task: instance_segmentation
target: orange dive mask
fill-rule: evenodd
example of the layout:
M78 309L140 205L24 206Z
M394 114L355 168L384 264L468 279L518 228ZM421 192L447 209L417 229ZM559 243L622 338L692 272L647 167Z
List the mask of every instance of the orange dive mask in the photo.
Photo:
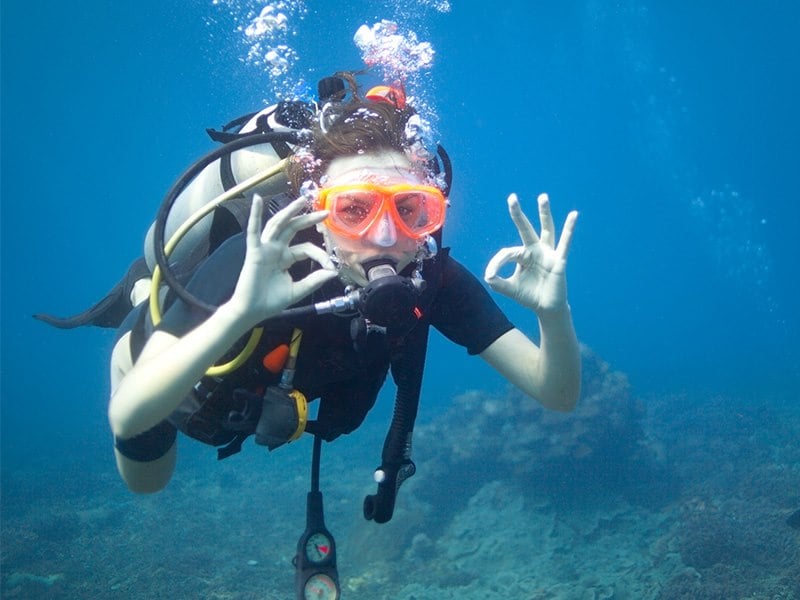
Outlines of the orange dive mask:
M419 239L441 228L444 224L446 203L443 193L436 187L412 184L402 184L387 186L365 183L357 183L321 188L316 203L316 209L331 211L325 222L331 231L352 238L361 237L387 213L400 231L410 238Z

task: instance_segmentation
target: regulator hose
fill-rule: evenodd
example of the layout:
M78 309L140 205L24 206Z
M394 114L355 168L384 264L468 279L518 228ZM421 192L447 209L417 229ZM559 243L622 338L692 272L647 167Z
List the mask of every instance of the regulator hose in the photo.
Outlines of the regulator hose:
M248 135L232 141L218 148L202 157L189 167L170 189L162 202L156 218L154 230L154 255L164 281L175 294L190 306L199 308L209 313L214 312L217 307L204 302L189 292L174 274L170 266L165 248L165 236L167 219L174 204L181 193L198 174L214 161L243 148L266 143L284 142L294 144L300 143L304 135L299 132L291 131L278 132L277 131Z
M376 494L366 496L363 505L364 518L380 523L388 522L392 518L398 490L402 483L415 473L416 468L411 458L413 428L417 415L426 353L429 328L428 323L420 323L409 335L409 340L403 351L391 363L392 373L397 389L393 418L385 440L382 455L382 465L375 471L375 477L378 487Z

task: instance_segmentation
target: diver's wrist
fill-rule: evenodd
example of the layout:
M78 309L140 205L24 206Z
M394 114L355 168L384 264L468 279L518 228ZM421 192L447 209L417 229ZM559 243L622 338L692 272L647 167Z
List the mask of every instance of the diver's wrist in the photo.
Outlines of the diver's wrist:
M540 321L543 325L563 323L565 321L571 321L571 309L568 302L565 302L561 305L544 309L540 307L539 309L534 311Z
M244 307L240 303L230 300L222 304L213 315L221 324L224 329L234 331L242 335L266 318L262 315L258 315Z

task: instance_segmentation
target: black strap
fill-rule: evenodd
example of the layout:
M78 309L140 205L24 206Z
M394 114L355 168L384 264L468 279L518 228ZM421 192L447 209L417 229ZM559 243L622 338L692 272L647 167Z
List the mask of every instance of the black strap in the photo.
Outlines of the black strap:
M115 448L124 456L132 460L140 462L150 462L164 456L174 443L177 435L177 429L166 420L148 430L130 438L125 439L114 437Z
M452 167L452 163L449 155L440 143L437 147L437 153L442 163L442 167L444 171L445 188L443 192L446 197L449 196L452 185L453 172Z
M130 330L131 333L129 341L131 357L134 362L138 359L147 341L152 333L152 323L150 319L149 303L142 303L137 310L135 321Z
M227 191L234 187L237 183L232 168L232 153L227 153L220 158L220 180L224 190Z
M243 126L255 116L259 112L252 112L237 118L224 125L219 131L211 128L207 128L206 131L210 138L214 141L220 143L227 143L237 138L241 137L240 131Z
M225 241L231 237L242 232L243 228L239 220L233 212L226 206L219 206L213 211L212 223L209 232L209 242L208 255L210 255Z
M217 456L218 460L222 460L240 452L243 443L250 434L248 433L241 432L236 434L232 441L226 445L217 449Z

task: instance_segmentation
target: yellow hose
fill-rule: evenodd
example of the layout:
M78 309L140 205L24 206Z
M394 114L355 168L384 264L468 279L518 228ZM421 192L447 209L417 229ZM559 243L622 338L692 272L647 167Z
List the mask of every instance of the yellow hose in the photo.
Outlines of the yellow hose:
M174 233L165 245L165 256L169 256L186 233L204 217L222 203L235 197L267 180L281 173L288 159L284 158L268 169L254 175L219 195L191 215ZM249 340L240 354L226 364L211 366L205 375L218 376L231 372L243 364L254 350L261 338L264 328L255 328L251 333ZM152 275L149 306L152 321L154 326L158 324L162 317L159 301L159 290L161 279L161 269L157 264Z

